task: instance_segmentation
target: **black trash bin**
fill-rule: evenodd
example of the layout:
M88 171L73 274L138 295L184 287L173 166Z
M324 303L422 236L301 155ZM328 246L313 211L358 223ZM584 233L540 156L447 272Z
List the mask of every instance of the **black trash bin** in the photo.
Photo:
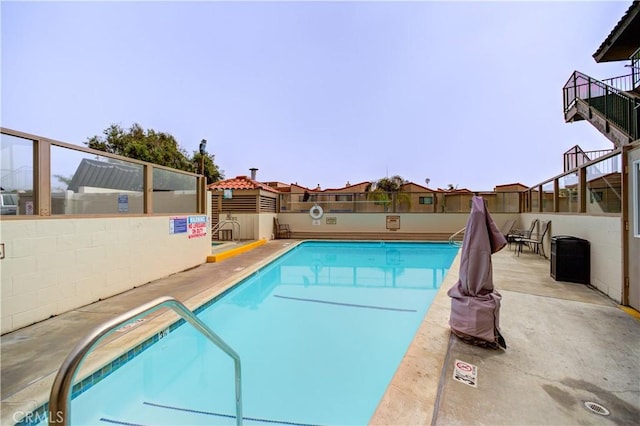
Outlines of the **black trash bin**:
M571 236L559 235L551 237L551 276L557 281L565 281L586 284L590 284L590 243L586 240Z

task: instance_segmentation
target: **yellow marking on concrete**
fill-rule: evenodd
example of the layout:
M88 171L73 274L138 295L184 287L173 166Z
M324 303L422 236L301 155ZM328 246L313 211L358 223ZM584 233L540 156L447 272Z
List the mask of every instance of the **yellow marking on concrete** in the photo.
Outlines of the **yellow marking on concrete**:
M267 242L265 238L257 241L232 249L213 255L207 256L207 263L211 263L218 262L237 255L246 252L264 244Z
M625 312L626 313L638 320L640 320L640 312L631 307L619 305L619 308Z

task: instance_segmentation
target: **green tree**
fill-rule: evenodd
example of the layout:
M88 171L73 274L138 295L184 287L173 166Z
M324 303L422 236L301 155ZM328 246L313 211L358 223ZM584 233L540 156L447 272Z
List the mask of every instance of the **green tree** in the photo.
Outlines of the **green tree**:
M391 177L385 177L377 180L372 183L369 194L369 199L373 199L376 203L385 205L385 211L388 211L390 205L392 213L398 211L398 204L410 204L410 196L403 192L403 185L409 182L398 175L395 175Z
M223 173L214 162L214 155L206 153L204 157L204 174L207 178L207 183L210 184L218 181L224 178ZM191 160L191 167L199 173L203 173L201 172L202 164L202 156L199 151L194 151Z
M158 132L152 129L144 130L138 123L134 123L128 130L116 124L112 124L103 131L103 136L94 136L88 139L85 143L89 148L169 167L179 170L197 173L201 173L201 156L200 152L194 152L193 156L189 157L185 150L180 147L174 137L168 133ZM222 179L223 174L215 163L213 155L205 154L205 174L208 184Z

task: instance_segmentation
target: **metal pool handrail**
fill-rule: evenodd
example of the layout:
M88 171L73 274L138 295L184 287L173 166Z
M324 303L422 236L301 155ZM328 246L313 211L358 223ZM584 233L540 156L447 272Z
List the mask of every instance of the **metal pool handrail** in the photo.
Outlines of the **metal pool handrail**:
M211 232L212 235L221 230L222 227L227 224L232 224L232 229L231 227L232 231L235 227L234 225L238 225L238 236L240 233L240 225L237 221L233 220L220 220L214 227Z
M455 246L460 247L462 246L462 242L457 241L456 242L455 237L462 233L466 230L466 227L463 227L463 228L459 230L452 234L449 238L449 244Z
M239 355L226 343L177 299L168 296L158 298L145 304L141 305L98 326L80 341L73 349L61 366L56 376L51 390L49 402L49 425L67 425L71 422L69 418L70 410L70 390L76 375L85 357L100 341L122 325L144 316L163 307L169 307L195 328L234 360L235 368L236 414L236 425L242 425L241 363Z

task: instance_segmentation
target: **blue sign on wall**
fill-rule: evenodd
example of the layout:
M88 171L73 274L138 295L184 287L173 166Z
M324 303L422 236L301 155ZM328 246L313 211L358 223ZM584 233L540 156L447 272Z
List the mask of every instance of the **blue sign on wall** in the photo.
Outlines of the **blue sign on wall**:
M187 218L185 217L174 217L170 218L170 234L174 234L185 233L187 232Z
M126 194L119 194L118 197L118 212L121 213L127 213L129 209L128 208L128 195Z

